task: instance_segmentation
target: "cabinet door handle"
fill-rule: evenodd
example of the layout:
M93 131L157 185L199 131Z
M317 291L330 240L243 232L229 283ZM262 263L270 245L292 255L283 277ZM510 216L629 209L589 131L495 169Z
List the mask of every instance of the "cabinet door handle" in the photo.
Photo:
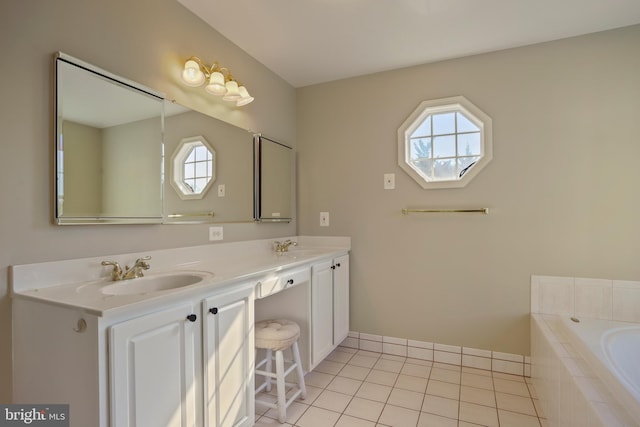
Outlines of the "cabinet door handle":
M191 314L189 315L185 318L191 322L195 322L197 319L197 315L195 314Z
M333 264L330 268L333 270L337 269L336 268L335 264L334 266Z
M294 281L293 279L289 279L287 282L287 284L291 285L295 282Z
M340 267L342 265L340 263L336 263L336 267Z
M217 307L213 307L209 309L209 312L214 315L216 315L218 313L218 309Z

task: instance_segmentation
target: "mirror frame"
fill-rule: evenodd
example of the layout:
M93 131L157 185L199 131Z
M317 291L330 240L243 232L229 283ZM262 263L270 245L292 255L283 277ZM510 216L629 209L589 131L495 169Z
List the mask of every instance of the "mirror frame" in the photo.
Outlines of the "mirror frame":
M160 211L157 216L124 216L113 217L107 216L65 217L60 215L58 202L59 174L59 143L62 133L62 122L59 110L59 102L60 90L58 86L59 76L58 63L61 61L96 75L117 85L140 92L145 95L159 100L159 106L161 129L161 135L164 135L164 104L165 98L164 94L160 93L138 83L121 77L88 63L61 52L55 52L53 60L53 118L54 122L53 129L53 148L54 152L53 161L53 193L52 210L54 224L61 225L106 224L163 224L163 198L164 190L163 167L164 163L163 154L159 157L161 175L158 177L160 194ZM163 142L161 138L160 154L164 152Z

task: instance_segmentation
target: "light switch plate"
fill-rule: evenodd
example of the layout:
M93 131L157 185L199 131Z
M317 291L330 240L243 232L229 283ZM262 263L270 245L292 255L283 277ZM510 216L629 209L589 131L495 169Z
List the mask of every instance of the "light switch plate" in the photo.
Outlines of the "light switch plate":
M219 226L213 226L209 227L209 240L212 241L216 241L223 240L223 227Z
M218 186L218 197L225 197L226 191L226 189L225 184L221 184L219 185Z
M395 174L393 173L388 173L384 174L384 189L395 189Z

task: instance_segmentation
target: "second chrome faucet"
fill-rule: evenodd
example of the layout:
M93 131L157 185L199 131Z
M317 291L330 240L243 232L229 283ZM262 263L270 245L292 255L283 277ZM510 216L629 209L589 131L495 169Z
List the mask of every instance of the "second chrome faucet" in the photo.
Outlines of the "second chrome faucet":
M114 261L102 261L102 266L113 266L111 277L113 281L127 280L142 277L144 277L143 270L147 270L150 268L150 264L147 261L151 259L150 255L137 259L132 267L125 266L124 270L120 267L119 263Z
M285 242L276 241L273 243L273 247L276 253L279 253L288 252L289 246L297 246L297 242L292 241L288 239L289 240L283 241Z

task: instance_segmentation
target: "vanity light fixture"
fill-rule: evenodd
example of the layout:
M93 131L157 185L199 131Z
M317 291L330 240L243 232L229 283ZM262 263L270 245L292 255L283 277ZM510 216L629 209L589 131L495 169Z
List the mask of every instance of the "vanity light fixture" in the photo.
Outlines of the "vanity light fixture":
M220 66L216 61L209 68L198 57L192 56L185 62L184 69L182 73L182 79L185 85L192 87L198 87L207 82L205 89L210 94L223 97L222 99L226 101L235 102L237 106L242 106L250 103L255 99L249 93L245 86L235 80L228 69Z

